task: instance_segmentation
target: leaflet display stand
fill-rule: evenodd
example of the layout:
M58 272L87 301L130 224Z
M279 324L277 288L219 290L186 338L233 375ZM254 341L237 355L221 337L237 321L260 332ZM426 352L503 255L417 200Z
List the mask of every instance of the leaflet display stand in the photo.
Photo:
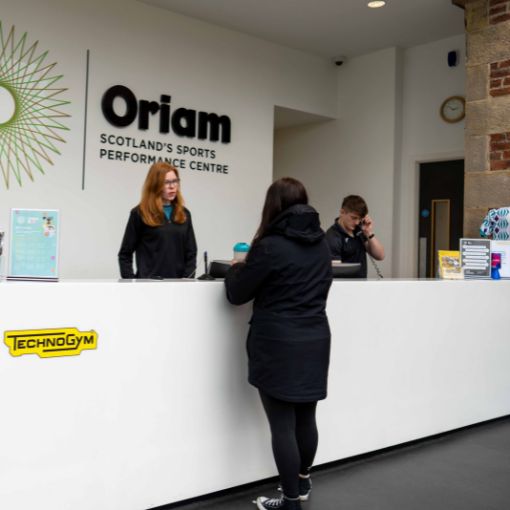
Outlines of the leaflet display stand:
M477 239L461 238L460 243L461 261L465 279L491 279L491 241L487 239Z
M58 254L59 246L60 219L58 210L42 209L11 209L11 215L9 253L9 264L7 280L51 281L58 281L59 269L59 259Z

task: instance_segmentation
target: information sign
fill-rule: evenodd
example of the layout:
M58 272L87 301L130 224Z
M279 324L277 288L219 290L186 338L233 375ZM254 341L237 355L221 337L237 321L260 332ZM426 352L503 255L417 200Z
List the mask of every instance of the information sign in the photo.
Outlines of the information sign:
M8 279L35 280L58 280L58 258L60 219L58 210L28 209L11 209L11 217L9 251L9 262Z

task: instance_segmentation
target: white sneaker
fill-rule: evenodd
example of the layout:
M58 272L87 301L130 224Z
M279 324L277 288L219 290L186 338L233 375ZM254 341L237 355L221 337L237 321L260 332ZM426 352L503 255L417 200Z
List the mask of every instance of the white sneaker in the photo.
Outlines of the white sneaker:
M283 495L278 498L258 497L256 501L257 509L260 510L301 510L300 498L290 499Z

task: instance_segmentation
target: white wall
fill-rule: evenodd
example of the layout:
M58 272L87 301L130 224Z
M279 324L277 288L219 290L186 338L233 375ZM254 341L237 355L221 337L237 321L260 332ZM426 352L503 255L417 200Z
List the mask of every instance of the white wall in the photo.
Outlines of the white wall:
M419 203L419 162L438 161L464 158L464 121L454 124L449 124L441 120L439 113L440 104L450 95L465 95L465 37L461 35L408 49L404 53L403 96L403 113L402 124L403 130L401 164L397 171L398 205L396 212L397 223L395 227L395 234L398 241L398 248L395 252L396 275L405 277L410 276L417 276ZM447 66L447 53L451 50L458 50L460 55L460 64L452 69Z
M129 210L137 203L148 165L99 159L101 132L217 150L216 162L229 165L229 175L183 170L183 195L192 213L200 250L208 249L210 258L226 258L236 241L250 240L258 222L264 192L272 177L273 111L275 104L323 115L331 115L336 109L336 71L329 61L178 15L131 0L91 0L87 2L60 0L3 0L0 15L4 35L15 25L17 41L25 31L29 45L39 40L38 52L50 51L45 63L58 62L53 74L64 74L56 86L68 88L63 98L72 102L65 110L72 116L63 122L71 129L63 135L67 143L58 145L62 155L54 155L54 166L45 165L46 175L36 173L34 183L24 176L21 188L13 179L9 189L0 181L0 230L8 227L10 207L61 209L61 277L114 277L118 275L117 254ZM232 121L232 141L229 145L178 138L173 134L161 135L155 127L141 133L134 125L123 129L114 128L104 119L100 107L101 96L111 85L126 85L141 99L158 100L161 94L172 95L172 108L183 107L229 115ZM85 190L81 190L84 127L86 49L90 49L90 71Z
M61 277L114 277L118 274L116 256L129 210L138 200L147 165L101 160L99 136L102 132L217 150L217 162L229 165L229 175L183 171L183 192L194 219L200 251L207 249L212 258L228 257L233 242L250 239L256 227L265 190L271 180L273 160L273 117L274 105L339 119L335 121L279 130L275 133L274 176L293 175L304 180L326 228L337 214L341 197L352 192L366 197L379 236L387 248L387 259L382 265L384 275L407 276L416 274L417 244L417 162L463 157L463 124L449 125L439 120L438 109L445 96L463 93L465 77L464 65L451 69L446 66L446 51L464 49L463 35L401 51L393 48L352 59L337 69L329 61L139 3L134 0L92 0L86 3L51 0L47 2L3 0L0 18L4 34L15 24L17 39L26 31L28 44L39 41L38 52L49 51L46 63L58 62L54 72L64 76L56 85L70 89L62 97L72 102L65 110L72 116L64 121L71 131L65 133L66 144L56 144L63 154L53 155L54 165L44 164L46 175L35 173L34 183L24 176L21 188L12 178L9 190L0 181L0 229L8 229L10 207L59 208L62 213ZM106 122L99 107L103 92L115 83L129 86L140 98L158 100L162 92L171 95L173 108L181 106L229 115L233 121L231 145L177 138L174 134L162 135L154 128L142 133L134 126L117 130ZM81 191L85 84L85 50L91 51L85 189Z
M465 72L464 65L464 36L458 36L404 50L389 49L353 59L338 69L338 120L277 130L275 135L274 177L291 175L303 180L310 192L312 202L320 212L323 226L327 228L337 214L342 197L351 193L363 195L375 221L376 233L386 247L386 259L381 265L384 276L406 277L417 274L418 179L417 162L463 158L463 123L447 124L440 119L439 107L444 99L451 95L464 95ZM452 68L447 67L447 53L451 50L459 50L462 59L458 67ZM369 266L369 276L374 276L374 271Z
M396 151L399 129L397 86L400 69L400 52L395 47L350 60L338 70L338 120L328 122L278 130L275 135L275 157L274 161L275 177L291 175L303 181L310 193L310 201L319 211L323 227L328 228L338 214L343 197L349 194L360 194L367 201L371 215L374 219L376 233L387 249L386 260L381 263L381 269L386 276L390 276L392 255L393 189L395 167L398 156ZM369 276L373 275L373 269L369 266Z

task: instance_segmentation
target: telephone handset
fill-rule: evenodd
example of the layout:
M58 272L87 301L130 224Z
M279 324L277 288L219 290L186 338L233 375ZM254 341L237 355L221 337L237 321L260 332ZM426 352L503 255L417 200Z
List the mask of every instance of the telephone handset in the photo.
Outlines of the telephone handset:
M357 237L361 238L364 242L368 242L368 240L364 234L362 229L361 226L363 223L363 219L355 228L353 232L355 237ZM372 264L375 270L378 277L378 278L382 279L383 277L382 273L381 273L380 269L375 261L368 251L366 253Z
M364 237L364 234L360 225L357 225L354 230L353 233L355 237Z

